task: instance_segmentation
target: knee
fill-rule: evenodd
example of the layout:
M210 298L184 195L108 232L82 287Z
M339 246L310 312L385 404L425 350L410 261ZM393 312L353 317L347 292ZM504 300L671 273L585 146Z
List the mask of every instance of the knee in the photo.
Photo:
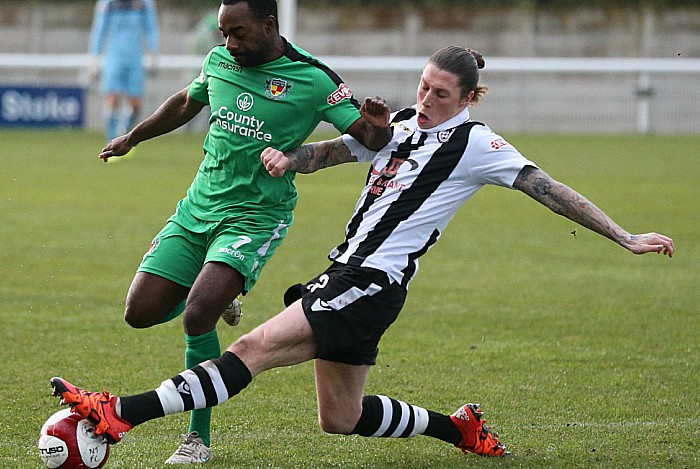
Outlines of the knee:
M330 434L341 434L348 435L352 433L356 426L357 420L351 416L344 415L338 412L334 413L319 412L318 423L323 432Z
M197 303L188 299L187 306L184 313L183 322L184 328L186 333L192 335L200 335L208 332L215 328L217 322L223 311L207 306L203 307Z
M260 345L261 345L260 341L256 339L254 335L250 333L248 333L239 337L231 346L231 351L240 357L244 357L252 355L261 355Z
M124 319L129 326L137 329L150 327L156 324L162 315L162 313L158 311L154 311L148 304L144 304L134 300L134 298L128 298L125 306Z
M146 315L142 314L144 313L132 304L127 303L124 314L124 320L130 327L139 329L142 328L146 328L152 326L153 322L147 319Z

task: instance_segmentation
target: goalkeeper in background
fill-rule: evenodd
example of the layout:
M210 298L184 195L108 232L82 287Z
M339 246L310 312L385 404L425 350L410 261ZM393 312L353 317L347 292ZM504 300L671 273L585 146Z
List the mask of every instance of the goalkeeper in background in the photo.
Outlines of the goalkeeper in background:
M132 129L138 118L142 105L142 100L147 69L151 67L159 48L159 31L156 6L154 0L97 0L90 37L89 50L92 57L90 68L91 77L96 77L99 71L99 56L103 56L101 92L105 97L104 115L107 140L110 141ZM122 101L127 104L122 112Z

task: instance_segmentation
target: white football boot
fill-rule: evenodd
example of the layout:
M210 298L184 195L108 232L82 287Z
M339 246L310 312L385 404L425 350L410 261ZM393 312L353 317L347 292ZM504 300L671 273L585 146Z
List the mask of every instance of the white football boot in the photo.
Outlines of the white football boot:
M224 311L221 315L221 317L227 324L231 326L235 326L239 324L242 314L242 303L240 300L241 296L239 295Z
M201 438L199 438L197 432L192 432L186 435L181 435L183 441L175 453L166 460L164 464L186 464L205 463L211 461L213 458L213 453L210 447L206 446Z

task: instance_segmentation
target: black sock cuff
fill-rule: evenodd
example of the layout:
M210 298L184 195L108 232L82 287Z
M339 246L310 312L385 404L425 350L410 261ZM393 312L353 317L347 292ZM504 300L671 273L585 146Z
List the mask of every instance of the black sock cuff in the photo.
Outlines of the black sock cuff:
M364 396L362 402L362 414L351 434L355 434L368 437L373 435L377 431L382 420L382 403L378 396Z
M162 417L165 415L157 393L154 391L149 391L138 395L122 397L120 398L121 408L121 419L129 423L134 427L149 420Z
M429 423L424 435L433 437L452 444L454 445L458 445L462 443L463 437L459 430L451 420L450 416L428 410L429 419Z
M229 393L229 396L233 396L248 385L252 380L252 376L249 369L241 360L238 356L231 352L226 351L222 356L214 361L217 366Z

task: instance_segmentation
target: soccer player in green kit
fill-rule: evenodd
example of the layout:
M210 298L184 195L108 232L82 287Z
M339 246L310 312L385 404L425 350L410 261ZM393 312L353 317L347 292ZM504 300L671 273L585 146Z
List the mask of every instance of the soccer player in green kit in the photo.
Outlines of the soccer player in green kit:
M133 280L126 297L125 320L132 327L145 328L171 320L183 312L186 345L185 364L190 367L222 354L215 325L222 313L239 294L248 292L256 282L263 267L281 243L293 221L293 212L297 199L293 172L277 179L270 176L261 163L260 154L268 146L286 151L300 146L321 121L331 122L339 132L352 135L370 149L378 150L388 142L391 134L388 126L389 108L380 98L366 99L361 108L349 89L333 71L303 50L288 42L279 35L276 0L223 0L218 16L219 25L225 44L212 49L206 58L200 75L186 88L170 97L156 111L127 134L112 140L98 156L104 160L127 154L138 143L169 132L187 123L206 106L210 107L210 128L203 145L204 159L191 186L164 228L156 235ZM211 408L192 411L189 431L180 447L166 462L171 463L208 462L212 457L210 432Z

